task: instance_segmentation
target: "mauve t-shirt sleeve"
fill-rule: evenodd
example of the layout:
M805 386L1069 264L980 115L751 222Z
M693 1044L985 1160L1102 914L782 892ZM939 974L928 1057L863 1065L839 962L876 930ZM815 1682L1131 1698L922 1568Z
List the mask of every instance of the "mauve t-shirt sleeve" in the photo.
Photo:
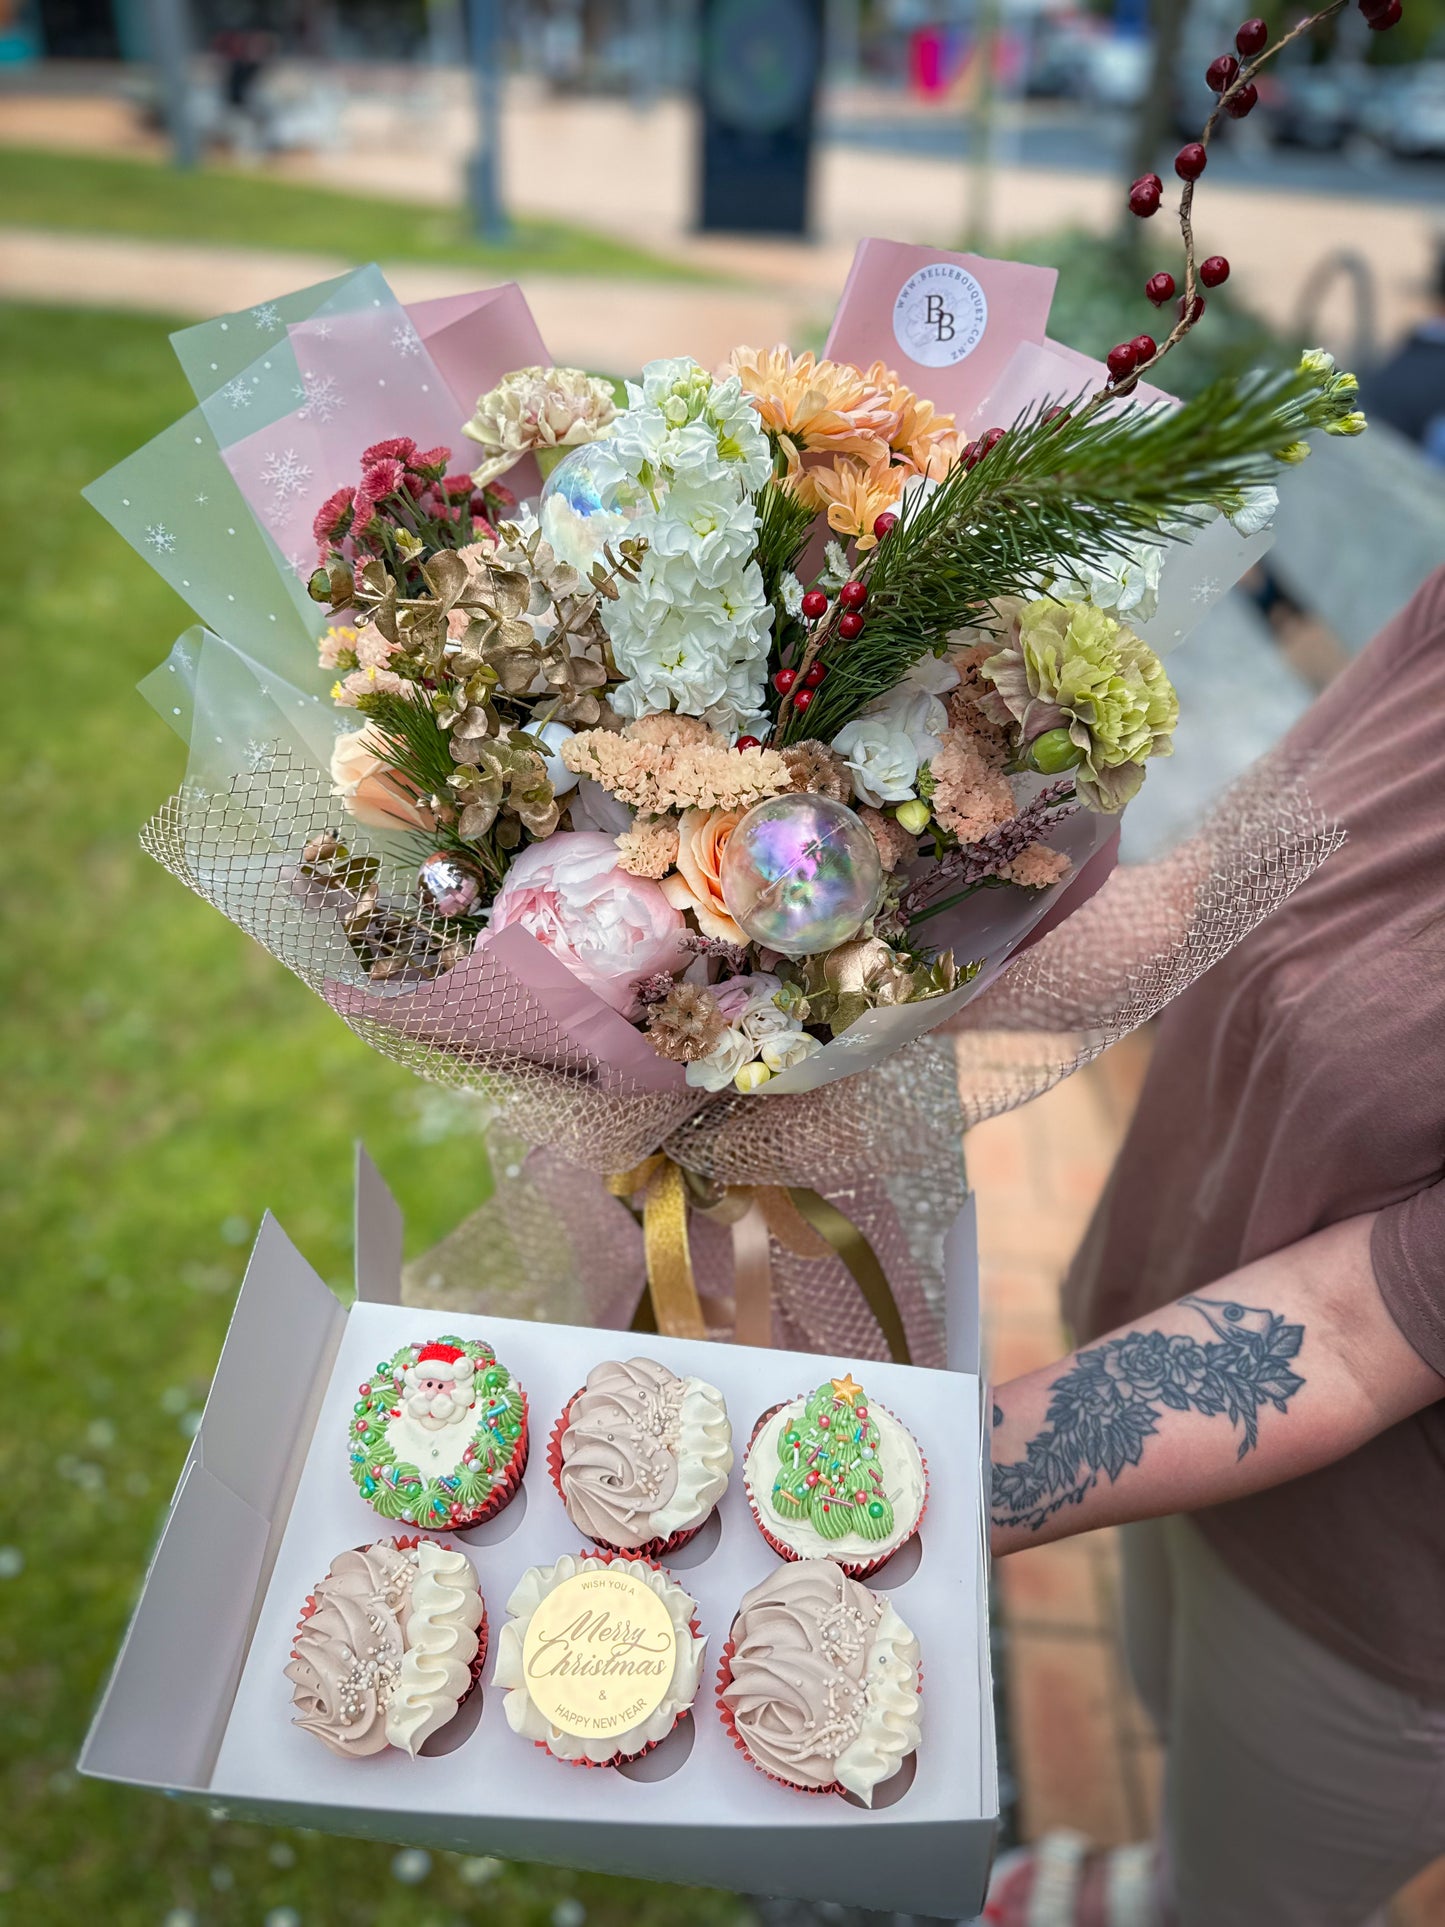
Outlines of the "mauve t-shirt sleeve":
M1379 1212L1372 1230L1371 1254L1374 1273L1385 1304L1406 1339L1434 1371L1445 1377L1445 1183L1444 1179Z

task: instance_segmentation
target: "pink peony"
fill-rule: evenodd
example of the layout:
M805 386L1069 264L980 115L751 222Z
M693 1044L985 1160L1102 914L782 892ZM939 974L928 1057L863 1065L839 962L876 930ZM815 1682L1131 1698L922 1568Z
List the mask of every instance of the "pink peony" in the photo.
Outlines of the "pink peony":
M657 884L621 870L614 840L598 832L561 832L524 850L511 865L491 908L490 930L494 933L517 924L537 939L588 988L614 1008L628 1015L636 1013L635 982L654 973L680 971L691 957L683 942L685 923L682 914L670 905Z

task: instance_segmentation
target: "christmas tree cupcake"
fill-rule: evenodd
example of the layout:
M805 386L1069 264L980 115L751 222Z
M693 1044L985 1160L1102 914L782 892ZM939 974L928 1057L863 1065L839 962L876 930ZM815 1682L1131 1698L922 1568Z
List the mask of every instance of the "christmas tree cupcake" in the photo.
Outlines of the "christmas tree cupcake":
M415 1756L430 1737L448 1724L473 1688L484 1664L487 1634L484 1604L474 1569L464 1553L439 1542L415 1539L386 1540L338 1555L306 1603L285 1675L292 1682L297 1724L343 1758L361 1758L394 1746Z
M879 1569L916 1531L926 1501L927 1471L916 1440L893 1415L869 1400L850 1373L824 1382L812 1393L775 1408L760 1420L744 1458L744 1478L749 1501L763 1535L785 1559L831 1558L857 1579Z
M361 1494L382 1517L433 1530L458 1530L481 1522L502 1509L515 1494L526 1464L528 1448L527 1400L523 1391L485 1342L446 1337L429 1342L408 1344L377 1365L374 1377L361 1385L348 1432L350 1472Z
M691 1710L700 1684L706 1644L697 1624L695 1600L651 1560L593 1551L525 1571L506 1604L510 1618L499 1635L495 1682L504 1692L504 1712L513 1731L562 1761L591 1766L617 1766L656 1747Z
M806 1559L780 1568L743 1597L719 1671L719 1709L736 1745L760 1771L800 1791L848 1793L870 1807L878 1787L893 1777L918 1746L920 1734L920 1655L917 1641L889 1601L850 1577L831 1559Z
M733 1462L731 1430L722 1393L697 1377L681 1378L653 1359L607 1360L589 1372L585 1386L568 1402L549 1445L549 1468L572 1523L601 1547L659 1557L693 1537L722 1497Z

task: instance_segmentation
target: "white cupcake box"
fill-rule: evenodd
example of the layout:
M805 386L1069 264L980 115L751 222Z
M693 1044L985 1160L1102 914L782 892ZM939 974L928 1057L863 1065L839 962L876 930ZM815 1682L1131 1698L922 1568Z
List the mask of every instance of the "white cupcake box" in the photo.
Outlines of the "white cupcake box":
M987 1426L979 1363L976 1233L970 1204L948 1236L949 1371L404 1308L399 1304L400 1213L364 1151L357 1162L355 1304L344 1308L269 1216L256 1241L206 1407L130 1627L79 1761L82 1772L203 1802L238 1818L635 1876L958 1918L980 1911L997 1828L998 1800L989 1658L983 1466ZM769 1782L736 1750L715 1709L716 1668L740 1598L778 1563L750 1517L741 1476L741 1452L761 1411L849 1368L914 1431L930 1467L930 1495L919 1538L869 1583L888 1594L922 1645L924 1735L914 1763L870 1812L835 1796L806 1796ZM728 1402L739 1459L713 1525L665 1563L696 1600L709 1651L693 1719L646 1759L623 1769L586 1769L557 1762L512 1733L491 1675L507 1600L522 1571L583 1547L546 1472L546 1439L556 1416L598 1359L641 1352L717 1384ZM345 1440L358 1385L402 1343L446 1330L488 1339L530 1397L531 1457L520 1497L488 1524L451 1537L476 1563L492 1628L492 1657L443 1754L342 1760L295 1727L285 1666L301 1606L336 1552L397 1531L368 1508L349 1477Z

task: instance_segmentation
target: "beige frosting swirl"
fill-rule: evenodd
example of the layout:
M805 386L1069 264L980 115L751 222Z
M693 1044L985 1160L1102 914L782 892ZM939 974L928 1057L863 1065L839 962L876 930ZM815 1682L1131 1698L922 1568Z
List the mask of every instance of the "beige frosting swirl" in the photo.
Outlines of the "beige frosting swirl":
M292 1660L284 1670L294 1686L295 1724L312 1733L343 1758L380 1752L388 1743L387 1706L400 1671L404 1646L401 1620L410 1596L415 1566L388 1540L338 1555L314 1593L314 1610L297 1632Z
M581 1531L610 1546L630 1550L701 1522L724 1492L733 1461L730 1427L721 1393L698 1378L681 1379L653 1359L609 1360L594 1367L572 1405L561 1441L560 1486L568 1514Z
M722 1696L755 1763L780 1779L805 1788L845 1787L870 1804L873 1788L896 1771L904 1755L918 1745L918 1645L892 1608L830 1560L813 1558L784 1565L744 1597L734 1627L731 1679Z

